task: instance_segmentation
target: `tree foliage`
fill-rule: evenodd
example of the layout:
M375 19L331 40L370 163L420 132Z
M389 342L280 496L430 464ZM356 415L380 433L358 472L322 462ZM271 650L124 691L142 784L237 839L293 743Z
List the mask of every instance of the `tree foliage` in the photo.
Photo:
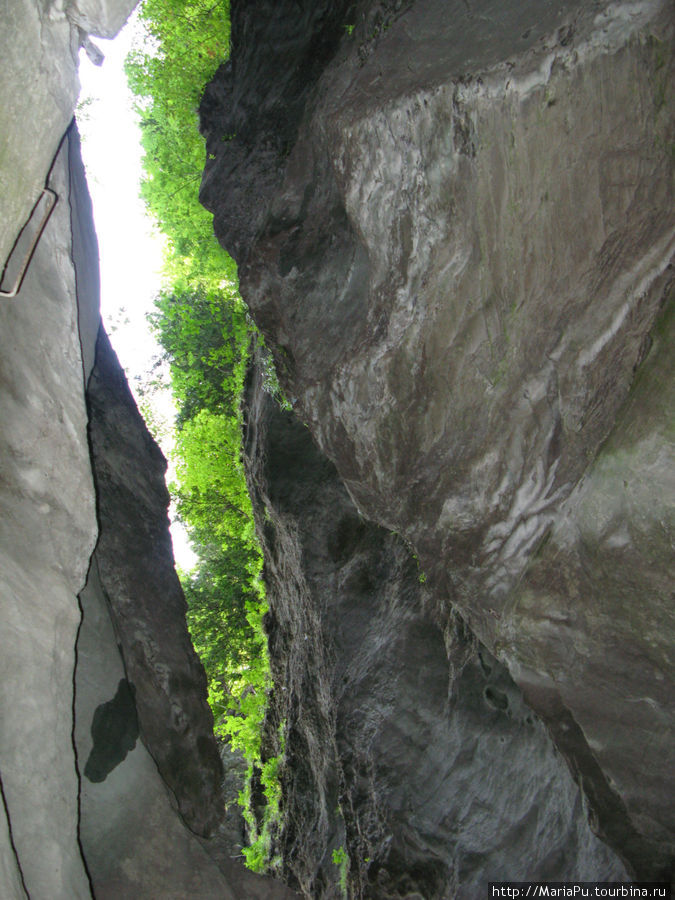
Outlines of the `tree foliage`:
M177 408L174 456L176 477L171 487L180 519L185 523L199 561L193 572L182 574L188 607L188 622L193 640L207 671L210 699L218 730L223 734L239 733L241 717L253 706L248 697L254 694L265 701L268 667L261 624L265 603L260 579L261 561L241 457L241 419L240 404L250 339L243 302L234 294L183 288L163 291L156 300L156 313L150 318L170 366L172 388ZM245 750L250 753L259 746L256 742ZM228 716L234 711L235 723L228 723Z
M228 283L216 290L182 287L180 283L171 289L161 292L155 302L156 310L150 320L158 340L171 362L172 387L180 405L178 429L202 409L238 420L240 398L248 355L248 349L251 335L244 305L236 292L236 285Z
M260 740L269 684L269 663L261 620L267 608L260 574L262 565L241 458L241 395L253 330L238 292L236 266L215 241L210 215L199 204L198 191L204 160L204 145L198 130L197 109L201 92L229 50L229 3L210 0L145 0L138 15L146 31L144 42L131 53L125 66L141 122L145 174L141 190L145 203L167 239L165 286L156 300L151 322L168 363L177 411L174 455L176 472L172 493L199 560L191 573L181 573L188 606L188 623L194 644L207 671L209 696L217 731L246 754L251 778L254 768L261 771L270 809L278 810L278 784L275 760L260 761ZM255 868L264 867L269 830L260 835L249 810L252 841L248 862Z
M126 73L132 91L137 99L136 107L141 123L145 174L142 185L142 196L169 243L167 269L174 279L184 283L216 286L225 278L236 281L235 265L220 247L213 233L210 214L199 204L198 193L204 162L204 143L199 133L197 111L203 88L229 53L229 2L221 0L144 0L138 14L145 31L143 44L132 51L127 60Z

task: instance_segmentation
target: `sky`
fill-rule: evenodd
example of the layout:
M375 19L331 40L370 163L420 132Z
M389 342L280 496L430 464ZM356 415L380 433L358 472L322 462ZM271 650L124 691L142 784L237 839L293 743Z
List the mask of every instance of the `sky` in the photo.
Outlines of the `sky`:
M82 87L76 116L82 140L82 150L93 207L99 246L101 278L101 314L112 343L138 401L139 387L146 378L159 351L145 318L153 308L153 299L160 287L163 242L147 215L139 196L142 152L138 122L122 66L139 26L133 16L115 40L93 39L104 55L103 65L96 67L81 50L79 75ZM177 564L184 569L190 569L196 561L181 525L172 520L171 532ZM153 417L165 423L165 431L173 415L170 395L155 398ZM169 457L172 442L167 434L160 442L165 455Z
M83 153L94 210L101 262L101 309L106 326L114 332L114 344L124 368L138 375L148 368L156 351L144 317L152 307L152 298L159 288L162 259L162 239L154 230L138 195L141 173L140 133L123 69L124 59L131 48L135 19L132 19L114 41L95 39L105 57L101 67L94 66L82 50L80 54L80 80L82 85L77 117L83 145Z

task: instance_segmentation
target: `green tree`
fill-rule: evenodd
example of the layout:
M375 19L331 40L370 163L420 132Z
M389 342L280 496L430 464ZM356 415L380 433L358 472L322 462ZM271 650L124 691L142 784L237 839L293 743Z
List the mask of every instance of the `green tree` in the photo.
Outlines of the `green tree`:
M241 795L253 845L245 851L250 866L259 870L269 865L272 824L279 811L278 759L261 761L261 732L270 680L263 617L267 608L261 578L262 565L241 458L241 396L253 331L237 289L236 265L215 240L210 215L199 205L198 192L206 151L198 130L197 111L203 88L229 52L229 3L210 0L145 0L138 15L146 30L142 45L132 51L125 66L141 123L145 173L141 195L167 241L165 285L157 299L151 321L169 367L177 411L175 443L176 482L170 488L199 560L193 572L180 574L188 603L188 623L195 647L205 666L216 731L244 752L249 764L247 783ZM269 805L262 826L248 807L253 772L258 772Z
M202 409L224 414L237 419L251 336L245 308L232 282L228 282L225 289L207 291L202 288L190 289L179 282L161 293L155 302L157 312L150 317L153 328L170 364L173 391L180 407L177 424L178 428Z
M141 123L145 175L142 185L142 196L168 241L167 271L173 278L189 284L216 287L235 271L233 262L220 247L213 233L210 214L199 204L198 193L204 162L204 143L198 128L198 104L205 85L229 53L229 2L213 0L144 0L138 13L145 30L143 45L134 49L127 59L126 71L131 90L137 98L136 107Z

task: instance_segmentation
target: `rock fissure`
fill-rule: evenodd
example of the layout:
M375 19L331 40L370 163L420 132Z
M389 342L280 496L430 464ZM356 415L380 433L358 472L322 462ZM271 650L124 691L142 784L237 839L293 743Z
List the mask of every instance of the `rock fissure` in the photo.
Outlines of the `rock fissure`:
M68 199L70 230L70 259L74 276L74 300L77 313L77 333L82 371L82 399L85 400L92 365L91 354L91 321L97 314L100 291L98 269L92 262L98 257L98 247L93 229L88 229L85 223L94 216L87 189L82 190L81 174L83 166L81 155L79 134L74 119L65 133L62 142L68 146ZM76 840L82 864L88 882L91 897L95 897L94 883L86 855L82 837L82 778L86 771L81 769L77 743L78 689L78 651L84 616L82 593L89 580L92 566L96 566L96 546L94 546L83 585L77 595L77 604L80 618L73 646L72 703L72 724L71 739L74 765L77 781L77 803ZM86 438L90 461L92 449L89 421L87 423ZM101 533L97 503L94 504L97 523L97 535Z
M80 615L80 622L75 637L74 650L72 694L72 729L71 736L73 759L77 781L77 802L76 840L85 873L89 883L90 897L95 898L93 881L86 857L82 840L82 774L78 752L76 736L76 728L77 706L78 702L77 693L78 649L84 611L79 593L77 599ZM91 565L95 563L93 556Z

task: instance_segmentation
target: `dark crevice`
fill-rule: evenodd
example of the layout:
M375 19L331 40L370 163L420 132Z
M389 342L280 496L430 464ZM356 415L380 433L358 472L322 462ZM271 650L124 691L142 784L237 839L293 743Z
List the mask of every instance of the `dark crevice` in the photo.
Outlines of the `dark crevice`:
M93 744L84 769L84 776L94 783L101 783L135 748L138 737L138 721L134 698L135 694L134 686L123 677L119 682L114 697L98 706L94 712L90 730Z
M78 266L76 245L79 235L75 225L76 216L73 192L73 166L72 156L77 133L74 118L65 134L60 146L66 141L68 145L68 196L71 236L70 247L71 263L73 267L75 287L75 296L78 318L77 334L80 347L83 383L83 395L86 395L88 377L84 342L82 332L82 324L86 302L82 295L82 276ZM93 881L84 850L81 833L82 807L82 774L80 770L76 738L77 706L77 684L79 641L84 619L84 611L80 592L77 598L80 617L75 639L72 684L72 720L71 737L74 765L77 781L77 811L76 838L80 856L87 879L91 896L95 897ZM95 547L91 554L83 589L88 583L92 567L95 561ZM89 431L89 423L87 423L87 440L93 481L93 461ZM96 511L97 530L100 534L100 523ZM94 307L98 316L98 301Z
M81 834L82 804L82 777L79 764L76 739L77 693L78 651L80 634L84 620L84 612L80 594L78 594L77 599L80 615L80 619L77 630L74 647L74 659L72 683L72 723L71 736L74 764L77 780L77 814L76 837L80 855L89 885L91 896L95 897L93 881L84 850ZM85 584L88 583L90 571L95 562L92 554Z

